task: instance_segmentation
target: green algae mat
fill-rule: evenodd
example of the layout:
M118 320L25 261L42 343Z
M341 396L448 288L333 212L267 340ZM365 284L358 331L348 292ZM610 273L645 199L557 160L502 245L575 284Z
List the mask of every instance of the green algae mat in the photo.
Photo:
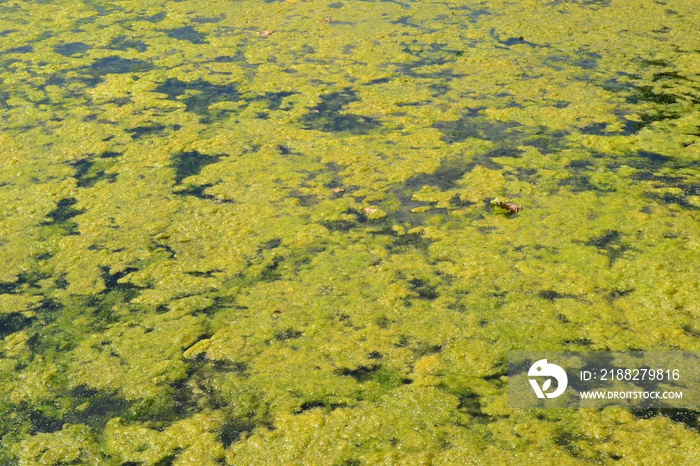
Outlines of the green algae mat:
M0 465L481 465L700 464L700 427L697 410L569 409L565 410L511 409L508 404L507 351L700 350L700 11L692 0L445 1L2 0L0 10Z

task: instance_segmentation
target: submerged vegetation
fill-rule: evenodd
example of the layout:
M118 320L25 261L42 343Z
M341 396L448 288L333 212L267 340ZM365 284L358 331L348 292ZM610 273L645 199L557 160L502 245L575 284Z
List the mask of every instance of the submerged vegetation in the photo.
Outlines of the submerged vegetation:
M0 433L0 463L8 465L408 464L694 464L700 460L698 412L690 410L514 410L507 403L507 352L511 350L700 350L700 61L699 12L692 2L592 1L549 2L179 1L76 1L0 2Z

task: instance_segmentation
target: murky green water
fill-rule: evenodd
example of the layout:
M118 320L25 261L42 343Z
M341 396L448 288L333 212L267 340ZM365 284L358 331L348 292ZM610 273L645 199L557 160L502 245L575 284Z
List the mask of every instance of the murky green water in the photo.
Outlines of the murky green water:
M569 410L511 410L507 404L507 350L700 350L700 42L698 5L683 0L378 2L358 1L0 1L0 354L0 463L28 465L231 465L694 464L700 462L698 413L691 411ZM515 215L493 204L496 198L523 206Z

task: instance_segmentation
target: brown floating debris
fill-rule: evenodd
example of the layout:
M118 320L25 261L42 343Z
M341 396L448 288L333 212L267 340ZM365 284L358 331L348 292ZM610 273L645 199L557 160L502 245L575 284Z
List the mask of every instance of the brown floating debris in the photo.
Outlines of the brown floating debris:
M267 37L271 35L272 35L273 32L271 30L267 29L261 31L259 31L258 34L263 37Z
M502 200L500 198L496 198L491 201L492 205L508 210L508 213L511 214L517 213L522 210L522 206L514 203Z

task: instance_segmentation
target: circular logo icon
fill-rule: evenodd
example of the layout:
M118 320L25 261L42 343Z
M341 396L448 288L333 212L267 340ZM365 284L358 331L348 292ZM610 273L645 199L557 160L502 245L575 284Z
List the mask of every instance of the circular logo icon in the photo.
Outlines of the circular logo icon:
M555 398L561 395L565 390L568 384L568 378L566 373L559 365L548 363L547 359L542 359L535 362L530 368L528 372L528 376L533 377L547 377L540 387L536 379L529 378L529 382L538 398ZM552 393L548 392L552 384L552 378L557 382L556 388Z

